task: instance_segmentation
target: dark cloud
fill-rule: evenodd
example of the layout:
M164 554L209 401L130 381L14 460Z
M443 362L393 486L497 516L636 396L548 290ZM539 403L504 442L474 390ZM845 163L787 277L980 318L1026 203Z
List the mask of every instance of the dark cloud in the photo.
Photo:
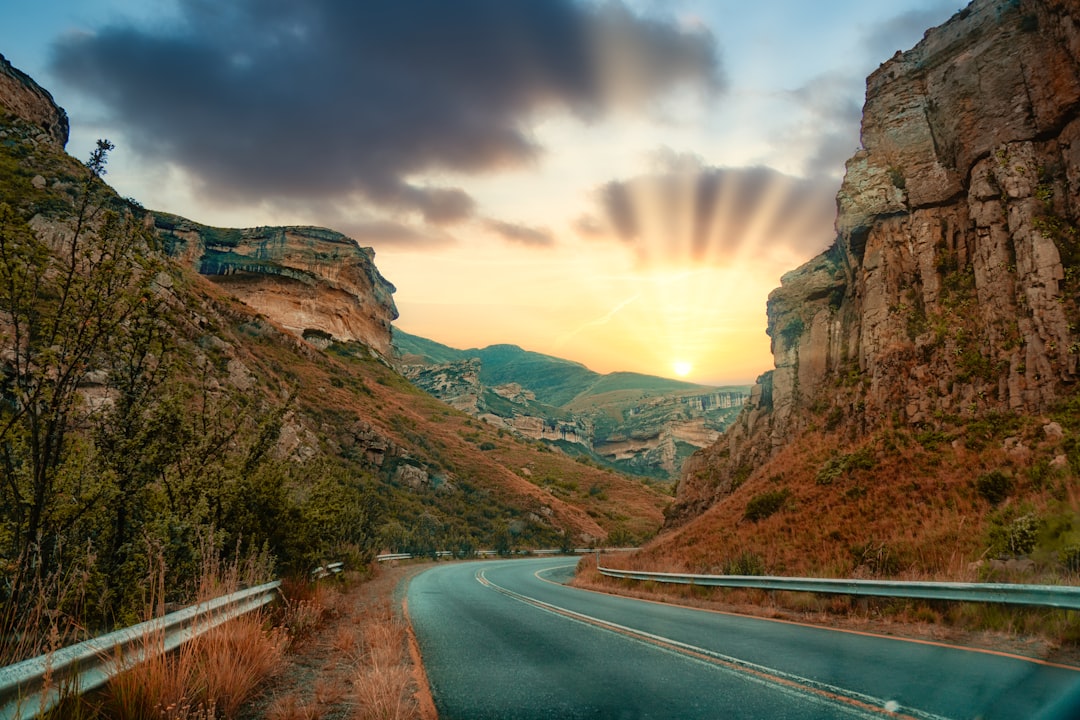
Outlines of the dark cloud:
M518 224L501 221L489 218L484 224L488 229L509 241L527 246L538 247L548 247L553 245L555 240L551 231L545 228L536 228Z
M536 111L559 108L590 119L621 103L646 103L685 81L715 90L724 84L713 37L705 30L683 30L672 24L640 17L618 2L584 5L568 0L383 0L358 2L262 0L179 0L182 21L170 29L109 25L92 34L64 37L53 49L52 69L69 85L96 98L140 153L185 167L201 182L206 195L224 199L321 198L359 193L382 207L421 214L427 222L446 223L472 215L473 200L461 189L416 186L408 179L428 171L477 173L528 162L540 152L529 132L528 120ZM603 82L606 64L599 59L597 47L618 48L636 82L632 93L612 94Z
M807 256L824 248L834 238L835 186L831 181L796 178L765 167L718 168L684 163L668 171L609 182L599 190L598 197L602 216L614 236L626 243L650 249L650 257L656 259L655 245L665 243L673 254L688 246L690 257L696 261L726 262L738 256L767 252L774 246L783 245Z

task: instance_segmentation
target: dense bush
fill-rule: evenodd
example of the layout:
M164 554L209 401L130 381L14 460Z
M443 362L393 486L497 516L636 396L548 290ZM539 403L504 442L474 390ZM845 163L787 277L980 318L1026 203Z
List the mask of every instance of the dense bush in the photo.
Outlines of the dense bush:
M747 504L744 514L744 519L756 522L769 517L782 509L790 494L789 490L785 489L769 491L754 496Z
M1010 477L999 470L994 470L977 478L975 485L977 491L980 496L992 505L998 505L1008 497L1013 491L1013 481Z

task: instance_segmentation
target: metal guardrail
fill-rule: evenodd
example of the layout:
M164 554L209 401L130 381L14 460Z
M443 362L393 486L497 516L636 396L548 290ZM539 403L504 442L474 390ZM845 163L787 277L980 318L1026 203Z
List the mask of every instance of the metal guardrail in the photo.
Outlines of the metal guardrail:
M771 576L703 575L622 570L602 567L597 563L600 574L610 577L647 581L705 586L747 588L833 594L991 603L1000 603L1080 610L1080 586L1066 586L990 583L969 583L840 579L796 578Z
M570 550L558 549L538 549L509 551L511 555L541 556L545 555L570 554L586 554L598 552L598 548L575 548ZM389 553L379 555L375 558L377 562L385 562L389 561L430 558L431 554ZM465 553L464 556L491 557L499 555L499 551L493 550L477 550L470 553ZM605 548L599 550L606 553L621 552L630 552L639 548ZM457 557L453 551L439 551L434 554L439 558L446 557Z
M322 579L331 575L343 572L344 568L344 562L336 562L334 563L330 563L325 566L318 567L311 571L312 578L316 580Z
M0 720L26 720L53 709L63 696L84 692L100 687L112 677L156 655L173 650L181 644L241 615L271 602L276 597L279 580L256 587L246 589L58 650L54 652L0 669Z

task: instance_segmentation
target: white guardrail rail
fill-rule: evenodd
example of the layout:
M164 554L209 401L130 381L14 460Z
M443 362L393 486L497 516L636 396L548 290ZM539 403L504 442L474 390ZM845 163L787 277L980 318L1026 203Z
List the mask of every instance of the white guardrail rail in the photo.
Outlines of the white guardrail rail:
M0 720L26 720L55 708L62 696L90 691L103 685L112 677L158 654L173 650L183 643L243 614L265 605L276 598L280 581L275 581L195 605L173 613L60 649L46 655L26 660L0 669Z
M987 583L971 583L800 578L770 576L706 575L623 570L602 567L597 563L600 574L610 577L644 581L718 587L747 588L832 594L1010 604L1080 610L1080 587L1069 586Z

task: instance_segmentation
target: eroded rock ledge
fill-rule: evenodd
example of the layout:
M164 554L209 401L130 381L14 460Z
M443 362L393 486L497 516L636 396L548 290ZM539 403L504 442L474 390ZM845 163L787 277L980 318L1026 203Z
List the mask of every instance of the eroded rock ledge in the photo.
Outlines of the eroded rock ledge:
M204 226L174 215L157 213L154 220L172 255L180 257L287 331L320 345L332 340L361 342L388 359L391 355L391 322L399 316L392 295L396 288L380 274L374 263L374 251L337 232L317 227L261 227L246 229L221 229Z

